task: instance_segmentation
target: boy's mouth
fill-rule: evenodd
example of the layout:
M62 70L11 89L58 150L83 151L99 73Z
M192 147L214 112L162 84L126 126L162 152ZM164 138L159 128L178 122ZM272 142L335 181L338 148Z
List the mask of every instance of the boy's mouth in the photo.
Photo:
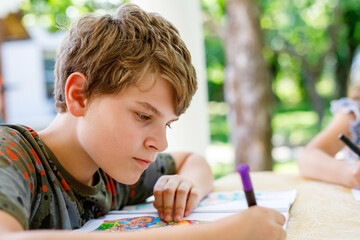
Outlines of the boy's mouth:
M133 159L137 161L142 167L146 168L153 162L150 160L142 159L133 157Z

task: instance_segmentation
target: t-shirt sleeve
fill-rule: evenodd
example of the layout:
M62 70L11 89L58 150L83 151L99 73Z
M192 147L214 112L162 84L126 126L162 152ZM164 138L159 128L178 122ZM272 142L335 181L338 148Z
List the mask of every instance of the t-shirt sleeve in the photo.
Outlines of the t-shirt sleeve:
M34 173L34 169L31 158L23 146L25 143L22 138L18 135L16 131L7 131L2 127L0 127L0 132L1 136L0 141L0 209L6 211L17 219L22 224L25 229L29 229L29 218L30 218L32 194L36 178L33 174Z
M360 141L360 101L358 100L347 98L340 98L342 99L335 100L331 102L331 106L330 109L333 115L337 113L342 113L347 114L352 113L354 114L356 119L351 123L349 130L351 136L351 140L356 144L358 145ZM358 158L354 153L350 152L349 153L349 154L355 156L353 157L349 157L350 160L350 158L354 158L358 159Z
M141 176L138 182L130 187L129 197L126 205L130 205L137 204L143 202L150 196L153 194L153 188L156 182L161 176L166 175L172 175L176 173L175 168L175 164L174 160L170 154L164 153L160 153L157 158L155 162L150 165L144 172Z
M339 112L344 113L354 113L356 117L356 121L360 119L360 110L359 112L360 106L360 101L348 98L342 98L337 100L331 101L331 104L330 109L332 114L334 115Z

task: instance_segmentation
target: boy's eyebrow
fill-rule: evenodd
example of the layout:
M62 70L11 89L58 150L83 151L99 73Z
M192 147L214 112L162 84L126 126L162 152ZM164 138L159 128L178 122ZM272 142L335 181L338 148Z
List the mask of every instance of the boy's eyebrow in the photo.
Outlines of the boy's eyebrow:
M137 102L137 103L150 110L157 115L161 117L163 117L163 114L156 108L150 104L146 102ZM172 120L170 121L176 121L179 119L177 118Z

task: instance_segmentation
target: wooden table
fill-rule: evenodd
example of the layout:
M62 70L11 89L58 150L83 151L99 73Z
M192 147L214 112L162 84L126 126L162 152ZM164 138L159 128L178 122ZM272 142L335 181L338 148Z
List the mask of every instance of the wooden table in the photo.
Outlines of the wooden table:
M253 183L254 189L260 191L279 191L297 189L297 194L296 199L290 210L290 216L287 227L287 240L311 240L315 239L338 240L347 240L360 239L360 202L355 200L350 189L342 186L315 181L303 178L296 174L287 175L270 172L252 172L251 176ZM214 191L230 191L242 189L241 182L238 174L234 173L219 179L215 181L215 187Z

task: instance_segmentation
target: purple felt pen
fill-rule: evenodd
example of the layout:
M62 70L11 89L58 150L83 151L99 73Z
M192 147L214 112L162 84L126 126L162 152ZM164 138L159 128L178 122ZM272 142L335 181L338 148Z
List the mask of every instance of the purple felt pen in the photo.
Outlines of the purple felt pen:
M250 207L257 204L256 201L254 193L252 184L249 173L249 166L246 164L239 164L237 168L237 170L240 175L242 180L243 188L247 201L249 207Z

